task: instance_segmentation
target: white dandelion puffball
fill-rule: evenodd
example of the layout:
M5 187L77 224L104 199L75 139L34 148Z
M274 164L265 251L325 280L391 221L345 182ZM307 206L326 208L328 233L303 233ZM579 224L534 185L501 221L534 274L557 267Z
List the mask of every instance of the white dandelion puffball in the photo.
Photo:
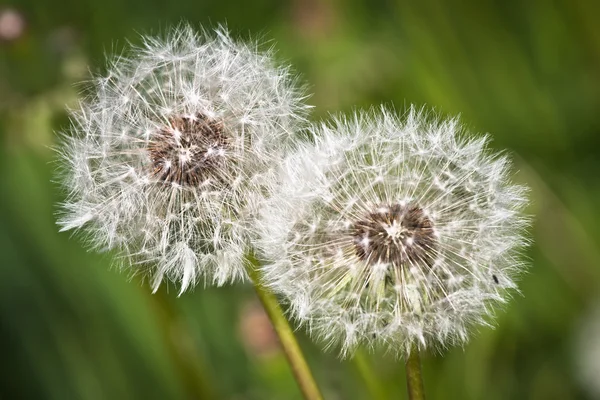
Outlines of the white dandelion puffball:
M515 288L514 278L524 267L518 256L526 241L523 235L528 221L522 214L527 189L508 182L509 163L506 157L490 154L486 149L487 138L468 138L456 119L428 121L425 112L410 109L403 121L382 107L381 112L357 113L351 118L338 117L331 123L312 128L316 144L303 146L282 165L279 189L265 205L259 225L261 236L259 244L264 260L263 273L270 288L288 300L291 314L329 346L339 346L342 356L350 356L357 345L388 350L398 355L406 355L411 348L434 349L466 342L470 328L477 324L486 324L493 311L492 305L506 301L507 289Z
M71 129L63 134L64 139L59 148L62 170L61 180L68 193L66 201L62 204L59 223L63 230L77 229L82 231L92 247L102 250L118 249L124 265L131 266L133 271L149 274L155 291L165 277L179 283L182 292L203 278L205 282L219 285L245 277L244 260L249 225L255 216L258 200L263 193L273 167L293 140L299 124L303 123L308 108L303 102L305 97L287 68L278 67L274 62L272 52L257 52L255 43L246 44L233 41L224 28L198 33L183 24L163 37L144 37L142 46L132 46L130 57L116 57L109 64L107 75L94 79L89 95L81 101L79 109L71 113Z

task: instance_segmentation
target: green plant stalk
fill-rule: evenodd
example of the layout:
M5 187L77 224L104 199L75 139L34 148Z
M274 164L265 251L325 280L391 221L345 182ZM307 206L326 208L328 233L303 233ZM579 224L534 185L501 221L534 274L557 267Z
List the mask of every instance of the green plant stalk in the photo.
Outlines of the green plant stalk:
M413 348L411 351L409 356L406 361L406 372L408 396L409 400L424 400L425 398L421 367L420 356L417 348Z
M280 343L299 387L303 395L306 400L323 400L322 396L291 328L275 296L267 289L262 285L259 271L256 267L256 263L252 263L248 269L249 274L253 282L255 290L265 310L271 321L275 331L279 337Z

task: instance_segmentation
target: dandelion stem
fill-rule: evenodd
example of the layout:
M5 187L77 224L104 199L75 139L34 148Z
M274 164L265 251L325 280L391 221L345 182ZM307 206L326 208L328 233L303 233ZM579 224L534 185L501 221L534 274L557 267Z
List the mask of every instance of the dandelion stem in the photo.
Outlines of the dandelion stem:
M280 342L298 385L303 395L306 400L323 400L322 396L291 328L275 296L267 289L261 283L260 273L256 267L256 263L252 264L249 269L249 274L252 280L257 294L265 310L268 315L279 338Z
M425 398L424 389L421 370L421 364L420 357L418 349L413 348L410 353L406 362L406 370L407 384L408 394L409 400L424 400Z

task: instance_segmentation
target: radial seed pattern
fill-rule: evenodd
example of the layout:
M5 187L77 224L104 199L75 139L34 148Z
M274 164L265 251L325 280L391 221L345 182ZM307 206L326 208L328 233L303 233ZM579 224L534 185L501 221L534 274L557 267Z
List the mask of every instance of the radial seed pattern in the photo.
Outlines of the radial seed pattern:
M251 224L271 175L270 170L293 143L299 125L303 123L307 107L287 68L276 67L271 52L258 53L255 43L246 44L233 41L224 29L198 33L185 25L172 30L163 37L144 37L144 45L130 49L131 56L114 58L106 75L95 79L87 96L71 115L72 125L59 148L63 169L62 182L69 195L62 206L59 222L63 230L78 229L86 234L92 246L99 249L118 249L126 266L135 271L149 274L155 290L165 277L179 283L182 292L202 278L219 285L245 277L244 256L247 249Z
M174 183L181 186L196 187L209 184L211 179L216 179L221 183L226 184L226 176L221 177L228 168L226 155L230 149L228 138L225 134L223 124L215 120L211 120L200 114L185 116L177 116L169 118L169 124L157 130L150 138L148 149L152 162L154 176L164 183Z
M513 279L523 268L518 252L526 243L523 234L527 221L521 213L526 201L525 188L508 182L509 163L505 157L490 154L486 149L486 138L468 138L456 120L428 120L424 113L411 109L404 122L385 109L380 113L359 113L352 119L337 118L332 124L313 127L316 145L307 145L283 164L278 191L265 207L260 223L262 256L267 260L263 270L270 287L289 301L293 315L328 345L340 345L342 356L350 355L358 344L382 348L405 355L414 346L435 348L466 341L471 326L488 323L494 304L504 303L508 290L515 287Z

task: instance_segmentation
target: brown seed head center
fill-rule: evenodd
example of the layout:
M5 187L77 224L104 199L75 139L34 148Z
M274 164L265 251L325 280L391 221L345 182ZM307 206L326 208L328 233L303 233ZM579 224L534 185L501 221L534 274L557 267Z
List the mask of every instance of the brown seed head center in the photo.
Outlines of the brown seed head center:
M374 211L367 214L362 218L354 223L350 228L357 256L369 264L382 263L398 266L431 264L434 257L436 241L435 231L431 220L420 206L413 204L381 205Z
M184 186L197 186L215 180L219 180L223 173L230 142L223 131L222 123L208 118L201 114L183 116L179 115L169 118L169 124L157 130L151 138L148 149L152 163L153 175L164 183L174 183Z

